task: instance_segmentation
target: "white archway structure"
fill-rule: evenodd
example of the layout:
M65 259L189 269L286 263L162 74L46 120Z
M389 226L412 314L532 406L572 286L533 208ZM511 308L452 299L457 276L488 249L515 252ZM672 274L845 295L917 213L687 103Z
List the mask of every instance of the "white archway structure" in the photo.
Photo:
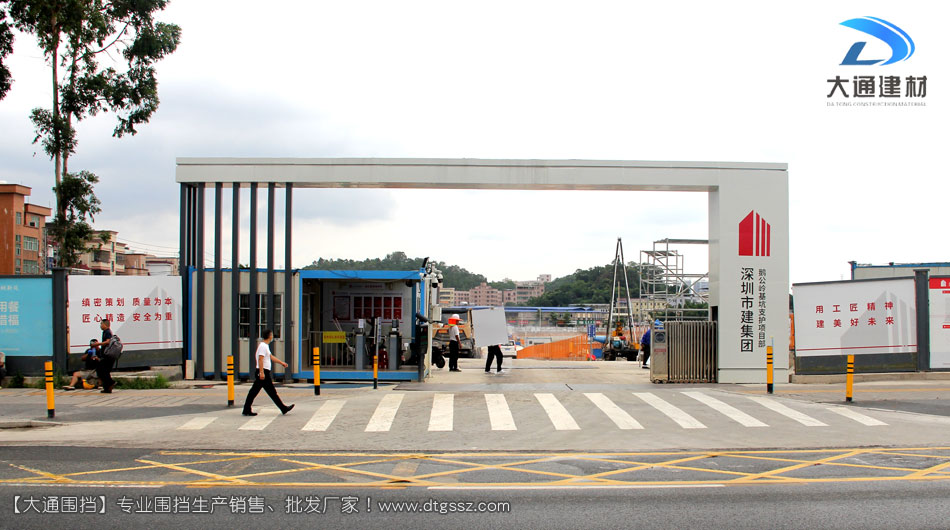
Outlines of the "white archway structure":
M262 185L272 187L546 190L688 191L708 193L710 302L719 325L718 351L719 383L761 383L765 381L766 346L774 343L776 381L788 381L789 307L788 177L786 164L764 163L672 162L568 160L412 159L333 158L329 159L267 158L178 158L176 179L182 186L182 249L193 235L184 234L202 223L185 223L186 187L196 188ZM203 209L203 199L197 197L196 201Z

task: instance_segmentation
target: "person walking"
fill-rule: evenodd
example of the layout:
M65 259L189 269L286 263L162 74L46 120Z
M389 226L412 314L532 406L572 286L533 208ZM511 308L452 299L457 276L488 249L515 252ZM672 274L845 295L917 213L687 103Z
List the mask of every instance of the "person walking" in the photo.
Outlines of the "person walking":
M460 333L458 325L460 321L460 316L457 314L453 314L449 319L450 328L448 332L449 344L449 372L458 372L462 371L458 367L458 359L460 351Z
M496 373L502 373L503 354L500 345L492 345L487 347L487 358L485 370L485 373L491 373L491 366L493 358L497 359L497 369Z
M256 363L255 380L247 395L243 409L243 416L254 416L258 414L252 411L252 404L262 388L277 406L282 414L286 414L294 408L294 404L285 405L278 395L271 378L272 360L286 368L288 364L282 361L272 354L269 345L273 339L273 330L265 329L262 334L262 338L255 355Z
M96 366L96 370L99 382L102 386L100 393L112 393L116 383L112 377L111 373L113 366L113 361L103 356L105 349L111 341L113 334L110 328L110 321L104 318L100 323L100 327L102 331L101 340L91 345L99 349L97 356L99 360Z

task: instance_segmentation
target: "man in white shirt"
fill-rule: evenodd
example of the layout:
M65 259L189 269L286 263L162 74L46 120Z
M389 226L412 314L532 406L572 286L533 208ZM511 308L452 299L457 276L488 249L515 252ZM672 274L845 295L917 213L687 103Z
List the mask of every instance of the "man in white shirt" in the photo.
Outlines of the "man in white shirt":
M247 395L243 409L243 416L254 416L258 414L252 411L252 404L262 388L277 406L283 415L294 409L294 404L284 405L277 393L271 378L271 372L272 360L286 368L288 364L282 361L272 354L269 345L273 339L273 331L268 329L262 333L262 340L259 344L255 355L256 363L255 380Z
M462 371L458 367L458 359L460 351L460 333L458 325L460 318L458 314L453 314L449 319L450 328L448 332L449 346L449 372L458 372Z

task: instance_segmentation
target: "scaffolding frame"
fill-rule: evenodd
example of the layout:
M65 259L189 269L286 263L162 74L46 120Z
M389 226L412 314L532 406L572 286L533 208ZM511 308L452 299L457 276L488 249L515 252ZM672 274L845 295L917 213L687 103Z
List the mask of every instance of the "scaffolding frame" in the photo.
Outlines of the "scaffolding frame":
M708 240L698 239L684 239L666 238L654 241L652 250L640 250L640 297L648 300L661 302L664 309L654 310L655 316L663 316L665 320L693 320L701 317L687 317L686 312L697 312L693 309L685 309L681 307L686 300L697 300L708 304L708 291L697 290L697 284L705 280L708 286L709 273L685 273L685 256L675 247L683 245L708 245ZM649 316L641 303L638 314L640 321L648 320ZM709 317L709 310L706 316L700 318L706 321Z

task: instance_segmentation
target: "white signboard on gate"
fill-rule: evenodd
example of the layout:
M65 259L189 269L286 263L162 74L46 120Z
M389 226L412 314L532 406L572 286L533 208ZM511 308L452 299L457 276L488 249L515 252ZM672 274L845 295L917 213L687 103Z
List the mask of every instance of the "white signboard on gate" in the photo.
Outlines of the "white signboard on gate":
M793 286L794 297L796 354L800 357L811 356L911 353L917 351L916 328L915 282L913 278L797 284Z
M930 333L930 369L950 369L950 277L935 277L929 280Z
M183 344L182 335L182 298L181 276L69 276L68 281L68 301L69 353L81 353L88 349L90 339L100 340L101 335L100 322L105 319L110 320L112 332L122 338L125 351L182 348Z

